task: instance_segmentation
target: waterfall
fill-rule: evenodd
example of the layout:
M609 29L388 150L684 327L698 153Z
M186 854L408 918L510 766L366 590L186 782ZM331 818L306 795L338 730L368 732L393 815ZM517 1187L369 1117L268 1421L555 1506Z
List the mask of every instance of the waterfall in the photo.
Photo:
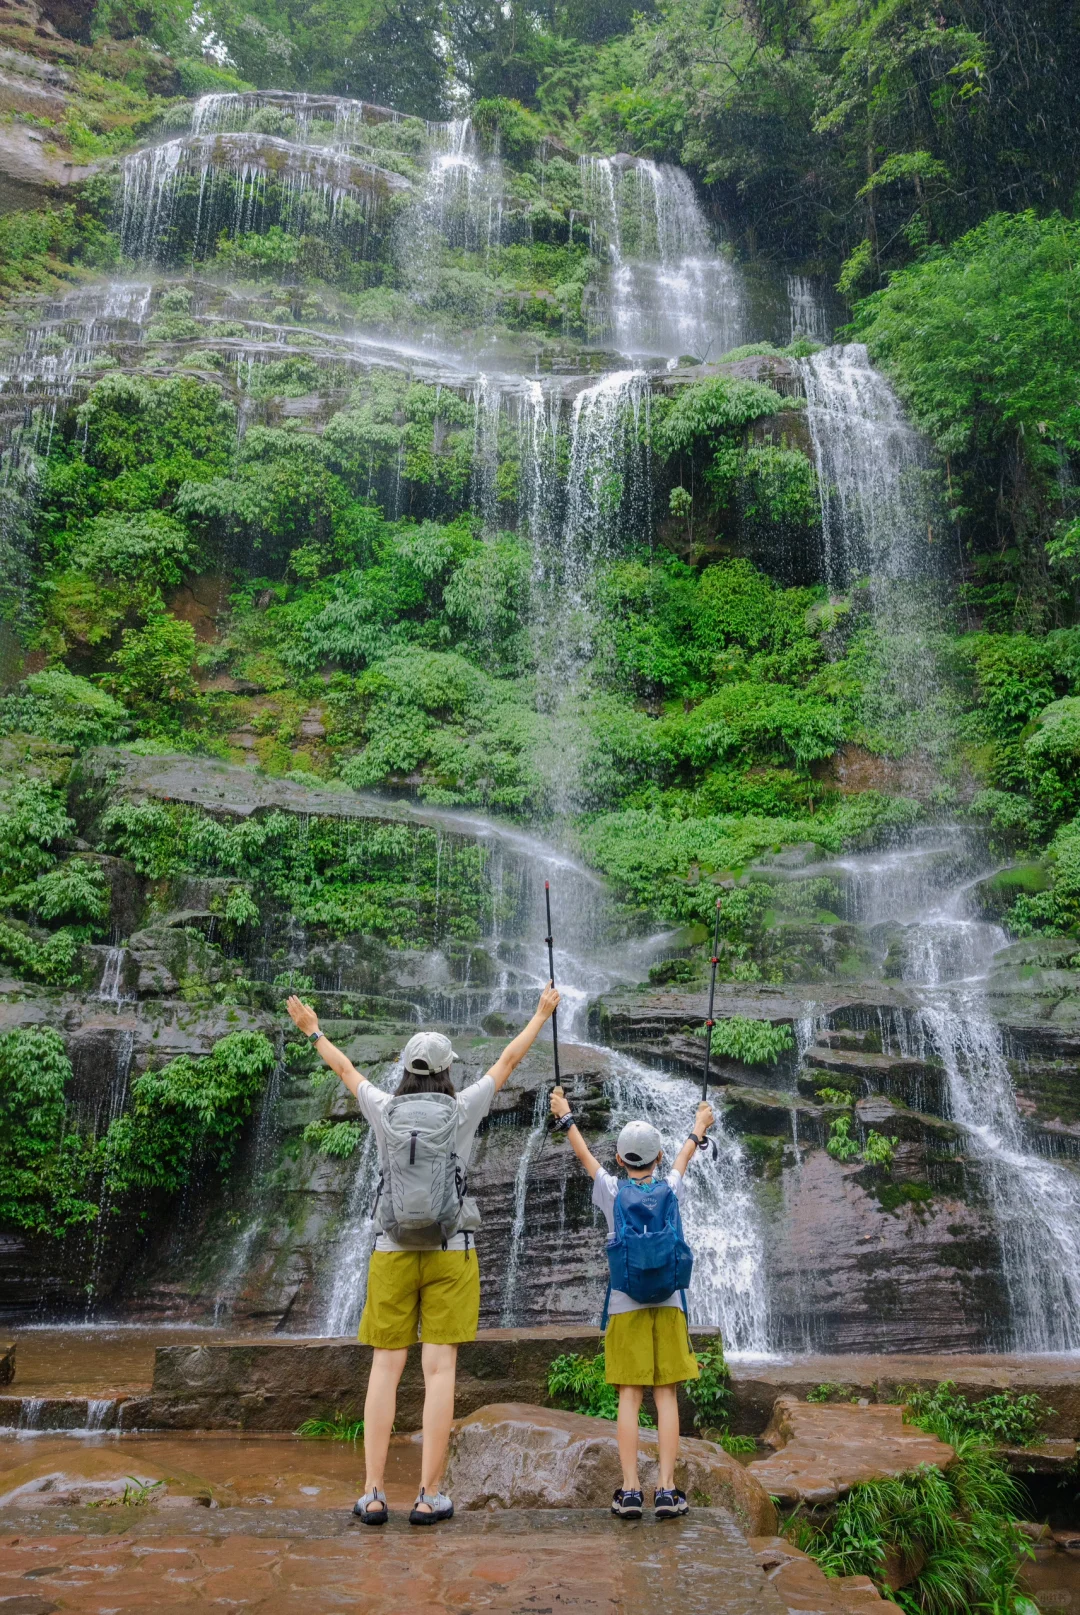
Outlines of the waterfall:
M692 183L683 169L642 159L582 157L579 166L583 193L596 231L605 240L612 268L607 319L614 348L628 357L654 356L674 362L685 354L701 361L717 358L746 339L745 297L739 272L716 249Z
M691 1324L720 1326L726 1351L754 1355L768 1354L769 1344L764 1247L744 1154L737 1138L718 1121L711 1132L716 1149L693 1160L687 1171L682 1209L684 1230L695 1255L688 1304ZM634 1117L645 1117L661 1132L666 1162L671 1162L685 1140L701 1093L696 1083L660 1075L621 1054L612 1057L613 1130Z
M337 1237L335 1259L324 1286L324 1299L317 1332L321 1335L338 1337L355 1334L366 1296L368 1259L374 1243L375 1229L372 1214L379 1177L379 1163L374 1131L368 1128L355 1158L355 1164L341 1229ZM375 1084L385 1091L394 1091L401 1079L403 1067L399 1061Z
M807 415L820 491L825 571L830 587L843 588L866 572L880 579L922 579L935 570L931 458L925 442L908 422L887 379L870 364L864 344L850 344L829 348L800 362L807 398Z
M1074 1170L1037 1154L1025 1138L999 1028L979 1011L977 1002L963 1009L945 1005L928 1005L918 1012L928 1043L944 1063L951 1117L965 1130L968 1146L979 1165L1000 1241L1003 1275L1011 1310L1007 1348L1024 1352L1080 1351L1080 1178Z
M121 947L110 947L107 953L96 997L101 1001L119 1006L123 1000L121 992L123 969L127 949Z
M808 276L790 275L785 279L790 319L789 340L793 342L801 336L827 345L831 340L831 329L828 315L815 290L813 282Z
M1006 1349L1041 1352L1080 1350L1080 1175L1071 1167L1039 1154L1028 1139L1018 1107L1000 1030L985 1011L980 990L995 954L1008 943L1004 930L970 915L974 855L959 835L932 844L836 861L836 868L848 877L847 910L856 923L891 927L900 933L903 980L919 988L921 1000L909 1029L899 1020L901 1051L941 1062L946 1079L947 1112L963 1131L963 1148L977 1164L1000 1244L1003 1279L1010 1310L997 1344Z

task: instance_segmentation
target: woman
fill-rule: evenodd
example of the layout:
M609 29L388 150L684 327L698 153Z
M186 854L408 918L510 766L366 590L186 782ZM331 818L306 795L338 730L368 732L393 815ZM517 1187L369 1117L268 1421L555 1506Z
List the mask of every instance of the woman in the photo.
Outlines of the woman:
M396 1394L409 1347L421 1336L425 1389L421 1486L409 1522L425 1526L452 1517L454 1505L439 1489L454 1411L457 1346L476 1337L479 1312L479 1273L472 1234L480 1218L467 1195L465 1179L479 1123L560 1002L558 992L550 986L542 992L536 1013L485 1075L456 1095L449 1073L456 1056L447 1037L435 1032L418 1032L402 1050L404 1073L394 1095L376 1089L320 1031L315 1011L294 995L286 1002L289 1015L354 1097L376 1136L381 1171L376 1220L380 1230L370 1260L366 1301L358 1339L374 1348L364 1413L365 1491L353 1510L365 1525L382 1525L388 1516L384 1487L385 1463L396 1410ZM445 1181L452 1196L446 1214L431 1212L428 1222L409 1215L407 1176L419 1146L430 1167L440 1168L438 1124L444 1115L449 1125ZM433 1117L423 1118L415 1096L439 1096L429 1107ZM410 1130L403 1134L398 1123L407 1113ZM404 1137L406 1149L397 1155L397 1140ZM440 1171L427 1171L428 1186Z

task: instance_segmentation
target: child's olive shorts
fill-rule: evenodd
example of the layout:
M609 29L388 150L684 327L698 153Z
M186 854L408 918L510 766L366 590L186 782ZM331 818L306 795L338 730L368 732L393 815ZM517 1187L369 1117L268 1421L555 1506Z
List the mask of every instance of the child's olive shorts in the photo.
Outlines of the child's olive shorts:
M677 1383L699 1378L699 1368L690 1342L686 1317L678 1305L643 1308L609 1317L604 1341L606 1381L616 1385L653 1386Z
M422 1340L432 1344L457 1344L475 1339L478 1325L480 1293L478 1260L475 1251L418 1250L409 1252L373 1252L370 1261L366 1301L359 1328L359 1342L381 1349L398 1350Z

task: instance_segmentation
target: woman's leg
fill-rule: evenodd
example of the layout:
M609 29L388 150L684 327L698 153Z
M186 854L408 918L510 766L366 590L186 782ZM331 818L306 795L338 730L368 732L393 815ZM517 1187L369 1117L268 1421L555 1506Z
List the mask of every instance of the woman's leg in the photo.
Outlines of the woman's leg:
M678 1455L680 1433L676 1384L653 1386L657 1417L658 1441L658 1489L670 1489L674 1487L674 1470Z
M454 1415L457 1345L425 1343L422 1347L422 1361L425 1384L421 1486L426 1493L434 1495L439 1489L445 1464L450 1431Z
M365 1401L364 1420L365 1493L377 1488L383 1491L386 1459L396 1411L397 1388L407 1359L407 1349L389 1350L375 1348Z
M638 1471L639 1412L642 1400L643 1390L641 1386L619 1385L619 1394L617 1428L617 1439L623 1479L623 1490L640 1490Z

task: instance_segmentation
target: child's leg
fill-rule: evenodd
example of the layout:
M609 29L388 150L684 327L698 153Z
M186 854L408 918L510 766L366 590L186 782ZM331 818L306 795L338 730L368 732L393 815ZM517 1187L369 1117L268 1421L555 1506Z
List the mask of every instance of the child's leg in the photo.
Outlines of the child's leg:
M639 1413L644 1389L640 1386L619 1385L619 1395L617 1429L618 1450L621 1464L623 1490L640 1491L638 1470Z
M680 1433L676 1383L653 1386L657 1417L658 1443L658 1489L670 1489L674 1487L674 1470L678 1455Z
M397 1388L407 1359L407 1349L395 1350L375 1349L365 1398L364 1422L365 1492L370 1492L373 1488L384 1489L384 1472L389 1443L395 1416Z

